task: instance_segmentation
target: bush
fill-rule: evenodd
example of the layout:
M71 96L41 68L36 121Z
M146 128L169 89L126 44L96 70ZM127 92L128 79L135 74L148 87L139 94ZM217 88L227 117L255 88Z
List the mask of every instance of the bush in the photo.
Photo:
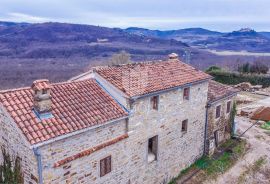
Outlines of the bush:
M21 168L21 159L17 156L12 160L11 156L8 154L4 148L2 148L3 163L4 164L0 165L0 183L3 184L23 184L24 182L23 176Z
M249 82L253 85L261 85L264 87L269 87L270 85L270 76L268 75L264 75L248 74L238 73L223 71L218 71L214 70L216 71L206 72L209 74L213 76L215 80L221 83L232 85L235 85L244 82Z
M243 73L250 73L265 74L268 72L269 68L269 67L262 62L260 61L256 61L252 64L246 63L238 67L238 72Z
M217 66L210 66L206 71L206 72L217 71L221 71L221 68Z

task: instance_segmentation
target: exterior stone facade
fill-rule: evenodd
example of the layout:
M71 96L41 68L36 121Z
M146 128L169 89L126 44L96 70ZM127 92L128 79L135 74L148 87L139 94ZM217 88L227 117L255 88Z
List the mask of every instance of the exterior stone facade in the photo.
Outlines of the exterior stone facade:
M12 154L17 154L23 159L23 170L25 174L25 183L37 183L38 178L42 179L38 183L53 184L63 183L130 184L166 184L182 170L189 166L202 156L205 150L212 153L214 149L209 147L215 138L214 134L218 131L219 143L229 137L228 126L230 122L230 113L226 113L226 106L228 101L234 102L231 96L208 103L209 79L199 80L167 89L147 93L142 95L130 96L113 85L96 73L91 73L99 85L116 101L121 105L120 109L124 109L130 114L106 123L102 123L55 137L48 140L30 145L16 124L1 105L0 112L0 131L1 139L0 146L7 147ZM111 164L106 167L106 172L101 175L101 170L105 168L100 162L108 157ZM221 105L221 118L215 119L217 105ZM156 101L153 106L153 96Z
M30 145L22 133L18 128L15 123L1 104L0 105L0 148L5 148L8 153L13 157L17 156L17 155L21 158L21 162L23 170L24 175L25 183L29 184L32 183L37 183L38 178L36 158L33 151L30 147ZM3 161L2 154L0 154L0 163L4 162Z
M147 184L166 183L183 169L190 165L197 159L203 155L204 143L205 110L207 87L207 82L191 86L190 100L183 100L183 90L179 89L160 94L159 99L159 111L151 109L150 97L139 99L131 105L131 115L127 123L124 120L104 126L40 147L42 157L43 183L92 183L113 184L117 183L122 184L130 183ZM110 140L127 133L129 137L105 148L83 157L74 160L61 166L55 168L54 164L58 161ZM158 153L157 160L151 163L147 162L148 144L148 138L158 135ZM107 156L111 156L112 160L112 171L103 177L100 177L100 160ZM181 124L184 119L188 119L188 128L187 132L181 132Z
M234 100L234 96L230 96L225 98L224 98L217 101L208 105L208 112L207 121L208 125L207 134L207 153L211 155L212 154L213 154L216 148L217 147L222 143L227 140L231 137L232 125L231 118L230 120L231 112L231 111L233 107ZM220 118L216 118L216 110L218 106L221 106L220 114ZM227 114L227 103L230 102L230 110Z

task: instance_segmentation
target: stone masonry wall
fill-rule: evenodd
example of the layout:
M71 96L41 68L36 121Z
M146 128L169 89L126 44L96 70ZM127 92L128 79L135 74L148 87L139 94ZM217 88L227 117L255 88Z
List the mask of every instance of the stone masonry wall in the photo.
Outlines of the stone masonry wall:
M11 156L16 156L18 155L22 160L21 165L22 163L22 168L24 175L24 179L26 184L35 183L37 183L38 174L37 173L37 165L35 156L32 150L31 148L30 150L30 145L15 124L15 123L7 113L3 106L0 103L0 148L3 147L8 151ZM0 150L0 163L4 162L3 161L2 154Z
M197 159L203 155L205 122L205 107L207 98L208 82L191 86L190 100L183 100L183 90L180 89L161 94L159 100L159 110L157 111L151 109L150 97L137 100L132 106L132 113L127 125L125 120L108 125L59 141L41 147L41 151L43 167L43 173L44 183L84 183L107 184L153 184L166 183L173 177L179 174L181 170L187 167ZM129 137L90 154L74 160L55 168L54 163L65 158L115 138L128 132ZM156 135L158 136L158 156L157 160L150 163L147 162L148 148L148 139ZM104 176L100 178L100 160L111 155L112 163L112 171ZM186 133L181 132L181 124L184 119L188 119L188 129Z
M159 110L157 111L151 108L150 98L142 99L135 102L133 115L131 116L129 124L129 134L130 138L128 140L132 145L131 150L134 160L130 164L131 170L136 170L136 173L141 173L138 175L129 174L129 176L131 183L146 184L166 183L173 177L177 176L179 172L187 167L203 155L204 143L205 119L205 107L207 98L208 82L203 83L191 86L190 93L190 100L183 100L183 89L174 90L160 95L159 98ZM158 155L157 161L150 163L147 162L147 149L148 139L157 135L158 137ZM187 132L183 133L181 130L182 121L188 118L188 125Z
M108 124L68 138L54 142L50 144L42 146L40 149L42 157L43 173L43 177L44 183L56 183L54 184L63 183L95 183L99 180L100 181L105 181L108 176L107 175L100 179L99 176L99 160L104 158L109 155L113 156L112 157L113 167L113 172L116 177L122 175L117 171L123 167L124 157L123 153L126 149L125 139L123 140L93 153L87 156L84 156L61 166L55 168L54 164L59 161L70 156L83 152L83 151L101 144L127 133L125 120L121 120L121 121Z
M208 121L207 140L207 149L210 154L212 154L216 146L215 147L214 141L215 137L214 136L214 132L217 131L219 132L220 143L221 143L230 138L230 131L231 127L230 116L230 112L228 113L226 112L227 108L227 102L230 101L231 101L231 108L232 110L234 99L234 97L228 97L223 99L222 99L211 105L209 109L208 107ZM221 105L221 114L220 118L216 119L216 107L218 106ZM227 125L227 129L225 128Z

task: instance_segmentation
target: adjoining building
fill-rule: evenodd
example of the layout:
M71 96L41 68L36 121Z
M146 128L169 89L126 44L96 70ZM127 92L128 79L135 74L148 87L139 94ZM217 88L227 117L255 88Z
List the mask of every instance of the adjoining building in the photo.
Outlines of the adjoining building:
M230 138L233 130L234 123L231 118L233 106L234 105L235 97L238 91L234 88L217 82L210 79L209 84L208 97L207 110L206 108L207 114L207 128L206 153L210 154L210 155L214 153L215 149L222 143L226 140Z
M4 91L0 92L0 146L5 148L13 155L18 154L22 161L22 166L24 173L25 183L72 183L122 184L132 183L145 184L167 183L173 177L177 176L180 171L193 163L208 150L213 128L206 127L212 125L212 107L223 99L230 99L234 94L222 96L219 101L215 95L216 91L209 89L216 83L211 81L212 77L178 60L176 55L171 55L168 61L136 63L123 65L96 67L89 76L83 75L83 80L73 81L62 83L50 84L48 80L36 80L31 87Z

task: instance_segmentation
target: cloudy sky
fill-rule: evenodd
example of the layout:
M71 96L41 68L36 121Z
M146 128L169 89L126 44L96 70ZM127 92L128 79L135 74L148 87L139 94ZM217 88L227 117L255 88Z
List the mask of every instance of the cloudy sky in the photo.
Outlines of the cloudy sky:
M132 26L163 30L184 28L191 27L201 27L221 31L230 31L239 29L245 27L249 27L261 31L270 31L270 0L0 0L0 20L5 21L28 22L34 23L51 21L56 22L78 23L96 25L111 27L119 27L124 28Z

